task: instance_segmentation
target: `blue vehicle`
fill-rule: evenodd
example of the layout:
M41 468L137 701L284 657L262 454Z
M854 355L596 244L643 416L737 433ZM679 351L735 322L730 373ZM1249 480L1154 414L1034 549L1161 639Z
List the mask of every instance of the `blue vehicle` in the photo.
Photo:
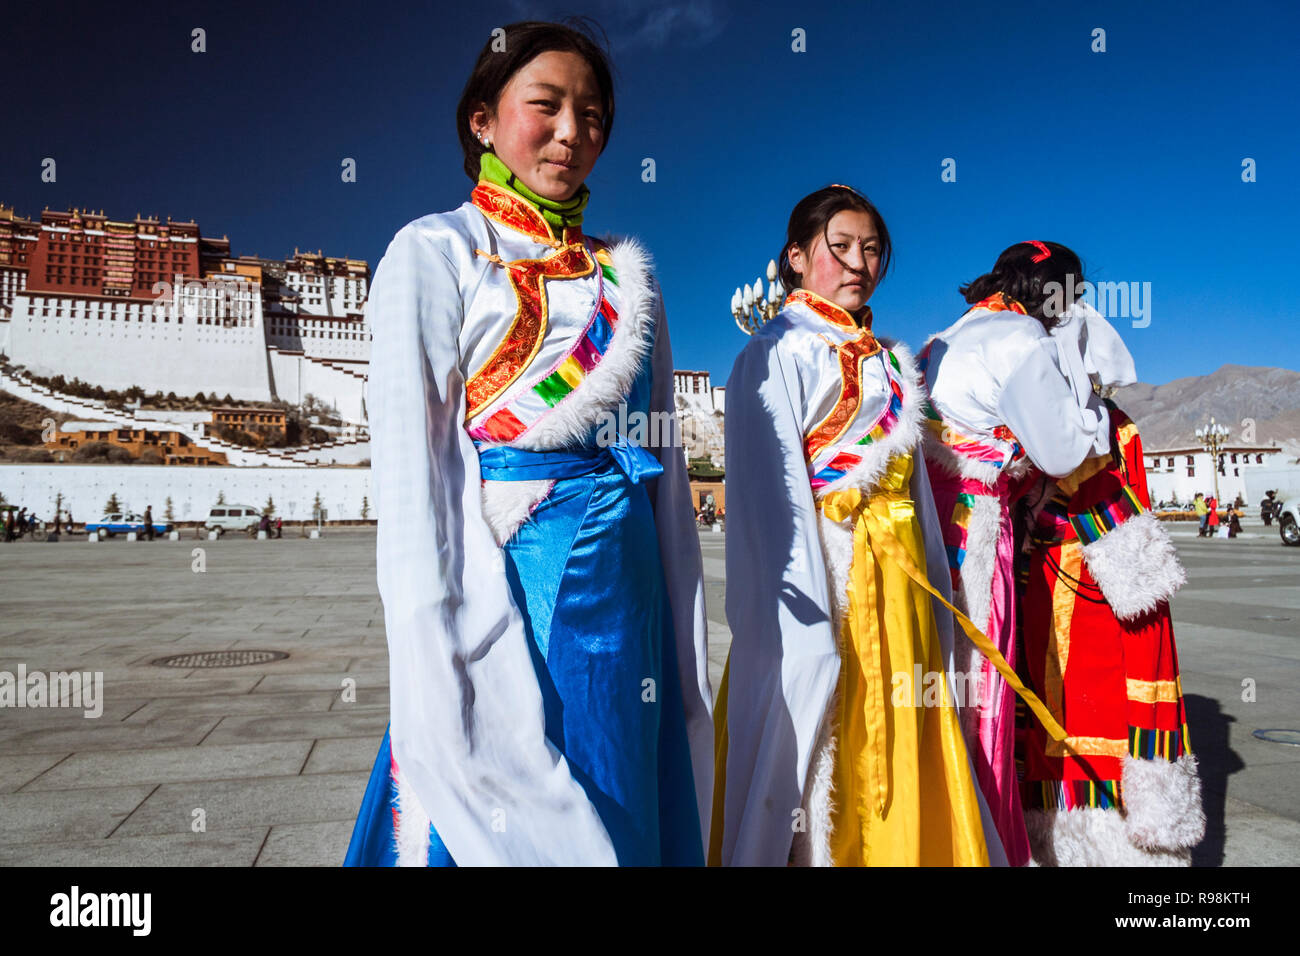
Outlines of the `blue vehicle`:
M105 535L111 538L116 534L134 531L138 534L143 534L146 526L143 518L140 514L119 512L104 515L98 522L89 522L86 526L87 535L102 531ZM174 529L171 523L153 521L153 527L155 534L164 534Z

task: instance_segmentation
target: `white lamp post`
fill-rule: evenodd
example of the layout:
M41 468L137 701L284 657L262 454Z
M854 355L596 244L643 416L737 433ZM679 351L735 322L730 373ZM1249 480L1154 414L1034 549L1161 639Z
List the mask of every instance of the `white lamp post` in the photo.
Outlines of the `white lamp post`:
M1219 485L1218 481L1220 449L1225 445L1230 432L1227 427L1216 422L1212 416L1208 425L1199 427L1194 431L1197 439L1210 454L1214 481L1214 496L1217 502L1219 498Z
M747 335L752 335L779 312L784 299L784 291L779 281L775 260L770 260L766 272L769 284L768 291L764 294L761 279L756 279L752 287L748 284L736 289L731 301L731 311L738 327Z

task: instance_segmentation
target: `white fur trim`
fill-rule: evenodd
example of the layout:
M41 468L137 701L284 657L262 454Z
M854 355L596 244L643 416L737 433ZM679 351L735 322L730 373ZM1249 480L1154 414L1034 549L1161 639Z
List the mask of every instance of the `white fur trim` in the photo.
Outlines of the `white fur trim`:
M650 256L636 239L625 238L609 246L609 256L617 279L611 299L616 298L619 317L609 345L599 363L578 387L544 417L510 443L517 447L545 450L569 447L584 441L603 413L613 413L625 399L654 346L656 328L654 303L658 293L652 277Z
M862 461L841 477L816 490L815 494L819 499L829 493L849 488L859 488L865 491L872 490L888 466L890 460L896 455L911 452L920 443L925 396L914 361L909 350L903 344L896 344L890 348L898 362L903 397L898 419L893 428L883 439L866 446L854 446L854 453L862 455Z
M1123 814L1118 809L1078 808L1070 810L1053 810L1033 809L1026 811L1025 818L1034 865L1072 867L1120 866L1133 867L1175 867L1190 866L1191 849L1173 851L1144 849L1130 841Z
M503 546L515 533L536 507L551 491L555 481L545 479L513 481L483 479L482 484L483 513L498 545Z
M836 758L837 740L833 725L833 715L837 714L840 697L837 689L828 707L814 752L812 767L807 783L804 804L807 832L797 835L792 847L791 862L797 866L829 867L833 865L831 846L833 803L833 772Z
M959 586L954 596L954 605L964 611L981 632L987 634L991 611L992 585L997 559L997 547L1004 517L1000 498L992 495L975 495L970 524L967 529L966 553L960 569ZM979 748L981 720L994 716L982 712L980 703L994 699L983 685L990 676L984 672L985 657L962 632L954 645L954 672L967 675L967 705L960 709L961 722L968 747ZM992 679L1001 679L995 674Z
M391 775L397 790L399 814L395 823L394 839L398 866L426 867L428 863L431 820L421 806L404 774L399 770Z
M1082 547L1083 559L1118 618L1130 620L1153 610L1163 602L1169 601L1186 580L1186 574L1179 561L1171 539L1153 515L1146 513L1129 518L1097 540Z
M967 529L966 553L960 569L961 590L965 601L967 615L981 631L987 633L991 609L992 584L997 561L997 548L1003 525L1004 517L1001 498L991 495L975 495L970 523Z
M1126 756L1124 762L1122 792L1128 838L1135 844L1147 849L1167 851L1189 849L1200 843L1205 834L1206 820L1202 806L1200 780L1195 756L1188 753L1171 762L1161 758L1145 759Z

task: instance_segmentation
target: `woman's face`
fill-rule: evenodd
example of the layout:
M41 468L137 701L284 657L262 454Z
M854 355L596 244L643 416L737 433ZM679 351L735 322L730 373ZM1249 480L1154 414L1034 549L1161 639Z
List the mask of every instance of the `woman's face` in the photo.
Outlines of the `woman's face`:
M789 254L790 265L801 278L802 287L854 314L864 307L873 293L878 278L881 260L881 243L872 217L863 210L851 209L838 212L831 218L823 235L816 235L807 253L797 245L791 247Z
M585 59L574 52L546 51L535 57L514 74L501 93L495 112L485 105L471 116L471 128L491 145L494 152L529 189L548 200L566 200L572 197L593 169L604 142L602 99L592 69Z

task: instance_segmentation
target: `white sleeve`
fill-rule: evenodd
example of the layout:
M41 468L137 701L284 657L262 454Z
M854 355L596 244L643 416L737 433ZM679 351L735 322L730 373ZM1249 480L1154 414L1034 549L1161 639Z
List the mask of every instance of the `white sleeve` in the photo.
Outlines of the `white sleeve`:
M663 466L664 473L652 482L651 493L661 558L673 619L678 669L704 847L708 846L714 770L712 696L708 672L707 623L699 539L694 517L688 474L673 397L673 362L661 291L655 283L657 336L653 352L652 422L661 414L668 414L671 425L669 446L650 449ZM652 428L649 433L663 435L663 429Z
M1031 461L1046 473L1054 477L1062 477L1073 471L1091 454L1103 454L1109 450L1109 416L1101 400L1092 394L1086 407L1081 407L1072 387L1059 367L1056 343L1046 336L1031 349L1004 385L997 404L998 414L1019 440Z
M400 769L458 865L614 864L616 858L605 827L564 759L545 737L543 704L523 622L509 590L501 554L483 517L477 452L463 427L466 398L457 345L463 316L456 271L445 254L411 225L398 232L376 270L367 307L373 337L369 384L373 492L378 519L377 574L389 646L392 750Z
M726 610L733 641L730 649L727 710L728 748L721 862L725 865L786 865L793 838L794 813L800 808L816 737L840 672L839 648L832 632L828 586L814 503L804 458L798 379L784 370L775 341L762 337L753 339L737 359L727 387L726 461L727 465Z

